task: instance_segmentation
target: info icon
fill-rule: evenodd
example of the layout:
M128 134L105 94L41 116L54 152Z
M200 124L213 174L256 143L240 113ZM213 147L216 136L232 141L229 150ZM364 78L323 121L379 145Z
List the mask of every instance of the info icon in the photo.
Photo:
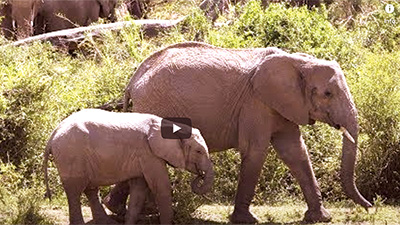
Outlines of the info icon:
M192 128L192 124L190 119L189 118L177 117L170 117L168 118L163 118L161 122L161 133L163 138L166 139L187 139L191 137Z
M391 13L393 13L395 9L393 5L391 4L386 4L385 7L385 11L390 14Z

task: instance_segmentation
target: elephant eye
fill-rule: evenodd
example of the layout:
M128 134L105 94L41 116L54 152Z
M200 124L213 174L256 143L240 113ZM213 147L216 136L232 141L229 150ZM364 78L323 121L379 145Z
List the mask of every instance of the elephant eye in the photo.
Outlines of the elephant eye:
M324 95L327 97L331 97L332 95L333 94L329 91L325 91Z
M196 150L197 155L198 154L202 154L201 150Z

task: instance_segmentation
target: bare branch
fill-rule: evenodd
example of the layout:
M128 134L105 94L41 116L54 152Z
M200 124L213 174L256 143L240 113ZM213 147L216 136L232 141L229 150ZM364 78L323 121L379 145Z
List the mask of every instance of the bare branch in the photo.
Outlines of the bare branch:
M126 27L134 25L139 25L145 34L149 36L155 36L161 31L174 27L187 17L184 17L176 20L139 20L127 21L105 24L96 25L63 30L52 32L34 36L28 38L13 42L12 45L14 46L18 46L40 40L49 40L57 38L62 40L66 42L73 41L78 41L84 38L85 34L94 36L100 33L105 30L120 30Z

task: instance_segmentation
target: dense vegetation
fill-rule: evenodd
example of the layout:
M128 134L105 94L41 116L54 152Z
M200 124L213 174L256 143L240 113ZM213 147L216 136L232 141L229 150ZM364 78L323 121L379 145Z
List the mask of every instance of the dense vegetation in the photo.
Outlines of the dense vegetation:
M157 5L147 14L154 18L175 18L181 15L189 15L181 25L154 38L145 38L138 27L128 27L119 32L104 32L102 39L86 38L74 57L48 43L37 42L27 46L11 47L8 42L0 36L0 223L53 223L40 210L43 200L44 187L41 166L44 146L50 133L61 120L75 111L119 100L129 79L141 61L155 51L171 44L184 41L200 41L223 47L238 48L275 46L290 52L304 52L320 58L338 61L345 73L358 110L361 130L357 171L357 184L361 192L370 200L377 199L396 204L400 197L400 4L393 1L396 9L391 15L384 11L384 5L377 1L361 1L362 10L349 12L346 4L353 1L345 1L342 5L334 3L310 10L305 7L290 7L284 3L271 3L264 8L257 0L250 0L244 5L231 6L231 12L217 21L226 25L214 27L196 7L197 1L174 1ZM341 146L341 136L339 132L323 124L301 127L311 156L315 173L321 187L324 199L331 202L345 199L339 183L339 174ZM256 191L255 204L264 204L302 198L300 188L285 165L280 161L272 149L267 159ZM240 158L234 149L211 155L215 164L216 178L213 192L207 196L218 203L229 204L233 202L237 181ZM177 223L184 221L192 210L208 200L190 193L188 186L190 174L170 169L174 192ZM51 186L57 198L65 199L55 168L50 168Z

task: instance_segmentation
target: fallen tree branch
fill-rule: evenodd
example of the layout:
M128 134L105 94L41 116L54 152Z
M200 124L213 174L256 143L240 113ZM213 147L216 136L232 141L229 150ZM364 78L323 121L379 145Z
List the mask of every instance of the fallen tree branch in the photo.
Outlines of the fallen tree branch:
M96 35L104 30L120 30L126 27L134 25L139 25L145 34L149 36L155 36L161 31L174 27L187 17L183 17L175 20L141 20L125 21L113 23L96 25L69 29L52 32L34 36L28 38L13 42L12 45L14 46L18 46L40 40L42 41L49 40L57 38L61 39L66 42L71 41L78 41L84 38L85 34L89 35Z

